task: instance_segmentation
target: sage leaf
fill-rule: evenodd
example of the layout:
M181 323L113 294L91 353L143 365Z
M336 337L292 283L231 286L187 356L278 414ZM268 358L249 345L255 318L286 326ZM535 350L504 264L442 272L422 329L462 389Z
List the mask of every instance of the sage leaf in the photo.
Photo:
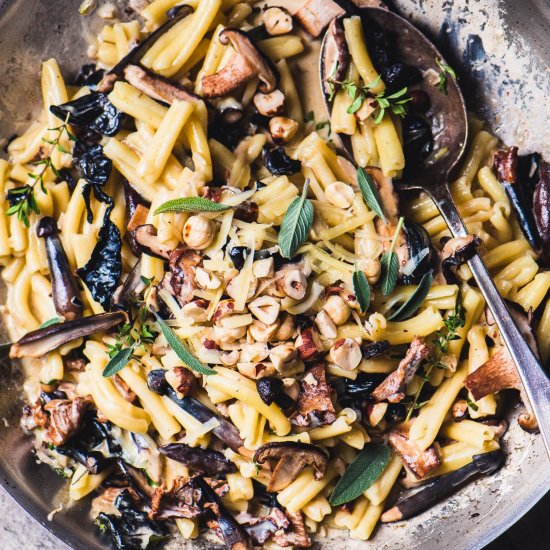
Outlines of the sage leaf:
M283 257L289 259L293 257L298 249L306 239L313 223L314 213L314 209L312 203L306 198L310 180L306 180L303 191L301 196L294 199L289 206L280 228L278 239L278 243Z
M154 215L165 213L189 212L193 213L208 212L221 212L229 210L231 206L218 203L203 197L187 197L167 201L161 205L155 210Z
M390 321L402 321L412 316L419 308L429 293L433 280L433 275L430 273L426 273L422 278L419 284L411 296L393 313L386 319Z
M357 170L357 175L359 188L366 203L373 212L375 212L386 224L387 221L383 211L382 200L377 187L372 176L361 167Z
M62 319L58 317L54 317L42 323L38 328L40 329L45 328L58 324L62 322Z
M392 293L397 283L399 267L399 262L397 254L392 251L384 254L381 259L382 279L381 289L383 295L388 295Z
M344 474L337 484L332 493L329 500L331 505L336 506L352 501L366 491L380 476L389 462L390 458L390 451L388 447L380 444L367 444L367 446L359 453L354 461L349 465Z
M114 375L127 366L131 359L132 355L134 351L134 346L129 347L121 349L110 359L103 371L102 376L106 378L110 377Z
M215 370L204 365L190 352L170 326L163 320L159 316L155 311L153 313L166 340L169 345L180 359L191 369L203 375L210 375L217 374Z
M365 313L369 306L371 298L371 294L370 287L365 274L356 267L355 271L352 277L352 281L354 292L360 308L361 313Z

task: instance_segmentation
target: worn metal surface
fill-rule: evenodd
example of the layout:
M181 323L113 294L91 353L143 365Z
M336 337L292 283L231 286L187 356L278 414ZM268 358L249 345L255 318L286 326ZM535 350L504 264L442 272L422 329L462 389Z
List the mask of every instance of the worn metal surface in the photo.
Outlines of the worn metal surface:
M524 150L542 150L549 157L550 136L548 99L550 90L548 71L550 2L546 0L453 0L400 0L395 3L406 17L410 17L435 38L443 52L459 70L470 107L484 116L498 135L508 143L519 143ZM504 443L508 456L506 467L496 475L469 486L454 497L427 513L404 524L388 525L378 529L373 543L353 541L339 535L322 540L321 547L357 549L368 546L387 549L434 549L443 547L464 550L482 548L528 511L550 487L550 467L540 440L522 432L514 421ZM84 60L88 22L78 17L79 0L0 0L0 137L6 137L28 124L40 100L39 81L39 62L51 56L58 58L65 74L71 75ZM17 365L5 363L0 370L0 418L6 421L0 423L0 482L31 515L75 549L98 550L105 547L105 542L99 540L87 513L89 503L85 501L58 513L50 523L46 517L63 499L64 482L45 466L37 465L29 452L30 443L18 430L20 404L17 399L22 381ZM191 542L192 550L217 548L212 542ZM176 539L167 546L172 549L186 547L180 540ZM20 540L32 548L30 539L23 535Z

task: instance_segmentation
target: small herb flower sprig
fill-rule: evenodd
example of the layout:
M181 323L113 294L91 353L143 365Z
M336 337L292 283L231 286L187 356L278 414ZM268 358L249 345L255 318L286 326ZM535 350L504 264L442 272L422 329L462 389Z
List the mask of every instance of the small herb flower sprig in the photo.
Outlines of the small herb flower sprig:
M457 75L454 69L446 63L440 58L436 58L436 62L439 68L439 78L436 83L437 88L444 94L447 94L447 75L451 76L453 80L457 81Z
M10 206L6 213L8 216L16 215L19 220L23 222L26 227L29 227L29 217L32 211L39 215L40 211L34 193L36 185L40 185L41 190L45 195L47 192L44 179L47 171L50 168L57 178L61 177L58 169L54 164L52 158L52 153L56 150L69 155L71 152L61 144L62 137L66 135L70 141L74 142L77 138L68 130L68 122L69 114L63 124L57 127L48 129L48 131L57 132L53 139L42 138L42 141L51 145L48 155L40 160L31 162L38 169L27 175L33 180L32 184L23 186L8 190L7 195L7 199Z

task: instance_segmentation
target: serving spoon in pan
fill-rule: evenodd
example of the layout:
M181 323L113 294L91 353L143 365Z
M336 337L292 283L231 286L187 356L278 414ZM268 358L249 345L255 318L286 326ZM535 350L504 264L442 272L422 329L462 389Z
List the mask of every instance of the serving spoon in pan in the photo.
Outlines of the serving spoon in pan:
M434 150L446 152L439 155L430 155L415 175L407 176L396 184L401 190L422 190L434 201L454 237L467 237L469 233L460 215L449 188L450 178L465 154L468 135L468 121L465 102L459 87L453 78L446 78L446 94L424 81L418 86L430 96L431 112L438 113L433 122ZM505 343L516 365L528 399L536 417L547 452L550 458L550 381L544 372L536 356L519 330L480 256L476 253L468 263L472 273L493 315ZM396 45L400 60L404 63L417 68L424 74L438 74L441 70L435 59L443 61L443 56L423 34L404 18L386 9L379 7L366 7L360 8L344 0L336 0L350 16L356 15L367 21L374 22L383 30L398 38ZM332 24L326 34L321 48L320 63L321 86L330 119L332 107L326 82L328 77L334 73L334 55L338 53L338 41L343 39ZM349 136L339 135L340 147L347 158L354 161ZM327 66L332 60L332 67Z

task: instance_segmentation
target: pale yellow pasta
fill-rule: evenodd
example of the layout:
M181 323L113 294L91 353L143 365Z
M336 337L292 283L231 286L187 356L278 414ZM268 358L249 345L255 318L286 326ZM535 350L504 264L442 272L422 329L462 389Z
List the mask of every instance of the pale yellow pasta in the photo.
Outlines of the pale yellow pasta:
M339 90L335 96L331 114L331 128L333 132L352 136L356 133L357 121L355 115L349 112L349 110L353 102L353 100L345 90Z
M78 464L75 469L69 487L69 496L72 501L80 500L98 488L109 475L111 472L111 468L108 468L98 474L94 475L89 474L85 466L81 464Z
M405 160L402 146L392 118L390 114L386 113L381 122L374 127L374 136L379 156L380 167L385 176L395 176L404 168Z
M276 65L280 78L279 86L282 92L284 93L286 101L286 112L289 117L298 122L301 123L303 119L303 111L299 95L294 80L287 63L283 58Z
M400 457L394 454L393 454L388 464L378 479L364 492L364 496L369 500L371 504L378 506L384 502L395 483L400 473L403 466Z
M351 431L352 429L351 425L356 421L357 415L353 409L347 408L341 411L334 422L325 426L313 429L309 431L309 435L312 441L321 440L345 434Z
M547 302L537 328L536 335L539 350L541 356L542 364L546 364L550 355L550 302Z
M385 502L378 504L374 504L370 503L366 511L355 528L350 531L350 534L353 539L362 540L368 540L371 536L378 521L385 507Z
M317 496L305 505L302 510L305 516L310 519L316 522L321 522L327 515L331 513L332 509L330 504L327 499L323 496Z
M108 96L110 101L118 109L140 121L147 123L156 129L160 126L167 113L167 108L161 105L156 101L147 96L126 82L121 81L117 81L114 85L113 91Z
M522 306L526 312L536 310L540 304L541 304L550 288L550 273L544 272L545 273L540 273L535 276L534 280L520 290L517 294L514 300Z
M60 353L56 351L47 354L43 359L43 364L40 373L40 380L45 384L51 384L57 381L63 380L64 370L64 366L62 357Z
M468 364L470 373L475 371L489 359L489 352L485 337L485 332L484 327L480 325L472 326L468 333L469 353ZM489 415L494 415L496 412L497 403L494 395L488 395L475 402L475 407L469 407L469 413L472 418L478 418Z
M494 431L488 426L468 419L458 422L450 422L443 425L440 434L447 438L462 442L479 449L483 448L486 443L494 438Z
M300 37L292 35L284 36L273 37L258 41L258 47L262 52L274 61L285 59L298 55L304 51L304 45Z
M229 488L228 496L234 501L241 500L251 500L254 495L254 490L251 478L245 477L239 473L229 473L226 477Z

